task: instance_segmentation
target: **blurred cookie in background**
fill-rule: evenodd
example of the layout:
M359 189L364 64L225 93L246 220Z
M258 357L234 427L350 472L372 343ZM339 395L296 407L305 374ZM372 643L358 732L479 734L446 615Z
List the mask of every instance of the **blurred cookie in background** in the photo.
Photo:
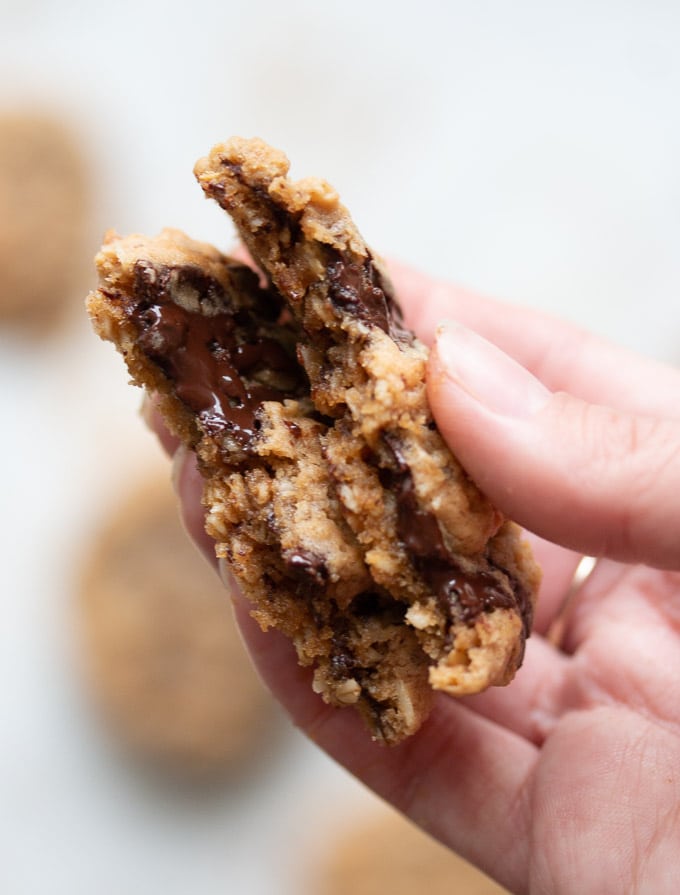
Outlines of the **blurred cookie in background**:
M237 632L227 591L184 531L167 473L159 473L127 495L99 533L84 570L80 602L85 664L94 694L111 726L129 745L163 769L192 779L230 774L266 750L279 717L273 700L257 678Z
M63 319L69 306L81 310L81 299L91 274L91 248L86 244L90 206L87 164L79 147L77 135L54 114L41 111L0 111L0 326L12 325L32 334L45 334Z
M418 829L395 811L384 806L370 808L369 812L353 820L338 833L334 833L332 846L319 855L320 859L307 878L309 895L436 895L508 895L505 890L475 868Z

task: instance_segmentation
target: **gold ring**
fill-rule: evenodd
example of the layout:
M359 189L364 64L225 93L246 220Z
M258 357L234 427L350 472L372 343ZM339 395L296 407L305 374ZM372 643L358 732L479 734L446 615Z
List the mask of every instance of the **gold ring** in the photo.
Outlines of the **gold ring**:
M583 556L577 566L559 612L549 627L546 638L555 648L560 648L564 635L569 614L576 595L595 570L597 563L597 558L590 556Z

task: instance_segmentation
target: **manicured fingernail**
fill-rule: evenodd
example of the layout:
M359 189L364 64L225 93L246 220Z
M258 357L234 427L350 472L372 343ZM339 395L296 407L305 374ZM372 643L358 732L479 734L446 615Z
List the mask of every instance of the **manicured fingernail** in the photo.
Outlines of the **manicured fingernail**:
M467 394L492 412L514 418L527 418L541 410L548 403L551 393L545 386L522 366L495 346L474 332L456 323L446 321L437 328L435 346L433 354L433 375L464 390Z

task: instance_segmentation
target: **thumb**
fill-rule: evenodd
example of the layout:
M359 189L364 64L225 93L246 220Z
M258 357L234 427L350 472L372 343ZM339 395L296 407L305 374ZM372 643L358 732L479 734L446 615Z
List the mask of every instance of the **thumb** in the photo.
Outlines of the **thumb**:
M430 359L427 390L433 413L442 435L474 481L502 511L530 530L544 538L586 554L680 570L680 422L628 413L582 401L565 393L553 393L522 366L481 337L455 323L440 325Z

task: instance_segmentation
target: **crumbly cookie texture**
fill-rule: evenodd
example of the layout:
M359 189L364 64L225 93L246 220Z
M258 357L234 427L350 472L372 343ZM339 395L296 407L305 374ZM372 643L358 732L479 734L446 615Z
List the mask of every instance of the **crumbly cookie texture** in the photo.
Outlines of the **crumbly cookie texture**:
M245 768L274 729L275 709L273 700L261 684L243 648L229 604L219 580L183 531L174 497L169 487L167 467L152 469L143 482L132 487L103 520L84 559L78 613L84 664L95 703L100 706L112 730L138 754L177 776L213 779Z
M206 527L242 587L262 628L277 627L293 640L301 663L314 667L314 688L331 705L355 705L376 739L394 744L416 731L429 712L435 688L459 696L509 682L522 660L540 574L518 529L486 500L442 442L427 405L424 383L427 349L404 327L391 285L379 260L367 248L334 190L322 180L289 181L287 158L261 141L236 139L217 147L195 167L199 183L232 217L265 280L211 248L168 229L155 239L109 236L97 259L101 285L88 302L95 330L122 350L134 381L157 394L168 426L196 451L205 480Z

